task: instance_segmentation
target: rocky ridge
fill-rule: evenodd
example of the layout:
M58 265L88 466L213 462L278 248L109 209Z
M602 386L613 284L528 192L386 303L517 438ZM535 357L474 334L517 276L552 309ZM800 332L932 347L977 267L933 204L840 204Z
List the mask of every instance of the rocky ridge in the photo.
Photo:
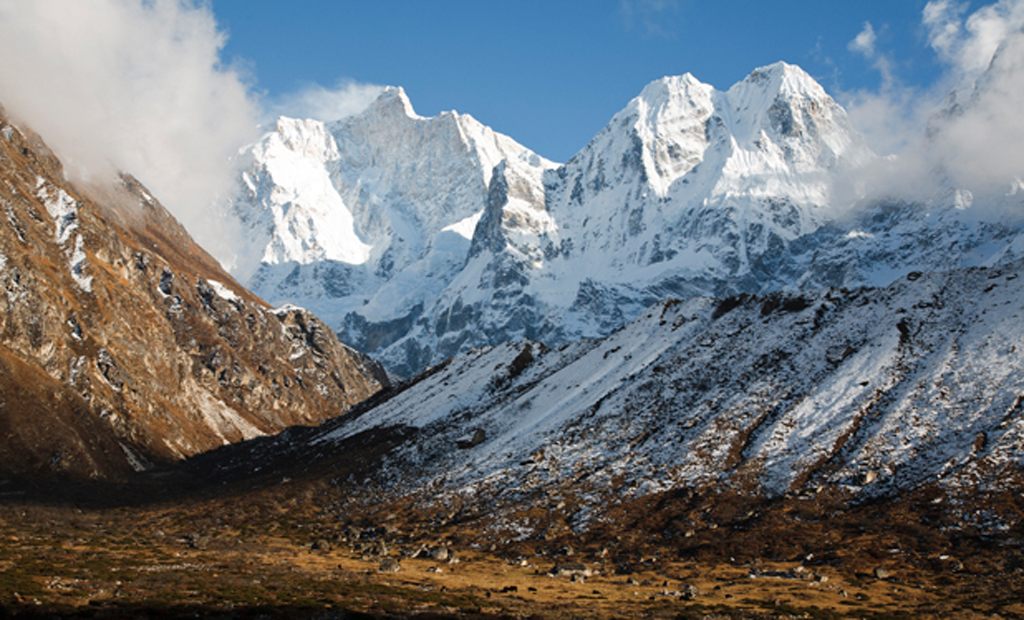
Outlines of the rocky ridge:
M886 288L830 289L814 293L780 293L662 302L608 338L581 341L554 349L529 341L479 349L457 358L323 426L233 446L202 458L202 468L229 477L251 477L253 464L296 475L308 469L326 477L346 470L331 464L354 445L376 445L379 459L373 471L353 473L347 483L377 501L408 502L427 512L448 506L490 521L502 537L538 536L524 515L537 506L546 506L578 532L592 527L619 504L652 496L721 495L769 499L826 494L859 501L902 497L929 484L949 494L1000 492L1019 487L1024 460L1024 332L1019 301L1024 293L1024 263L1010 265L930 274L913 273ZM993 531L1015 524L978 513L976 527Z
M0 205L5 215L0 231L0 453L0 477L117 478L161 462L172 461L231 442L276 432L291 425L319 423L387 386L387 378L376 363L339 343L334 333L307 311L296 308L273 309L230 277L137 181L124 175L117 187L75 187L65 178L60 162L38 137L0 114Z

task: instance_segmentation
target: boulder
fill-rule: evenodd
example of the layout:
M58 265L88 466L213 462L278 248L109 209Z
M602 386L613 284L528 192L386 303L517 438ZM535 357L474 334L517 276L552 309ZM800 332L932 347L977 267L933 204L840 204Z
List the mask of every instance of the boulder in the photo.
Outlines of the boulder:
M447 546L442 545L440 546L434 547L429 550L429 555L430 559L440 562L447 562L453 555Z
M588 577L591 575L591 570L582 564L557 564L548 571L549 576L564 577L573 577L577 576Z
M470 449L486 441L486 432L482 429L478 428L473 431L472 435L467 436L459 439L456 442L457 447L463 450Z
M693 600L693 599L703 595L703 591L694 585L690 584L686 584L681 588L680 593L681 598L685 600Z
M378 571L382 573L397 573L401 570L400 564L395 558L385 557L380 562Z

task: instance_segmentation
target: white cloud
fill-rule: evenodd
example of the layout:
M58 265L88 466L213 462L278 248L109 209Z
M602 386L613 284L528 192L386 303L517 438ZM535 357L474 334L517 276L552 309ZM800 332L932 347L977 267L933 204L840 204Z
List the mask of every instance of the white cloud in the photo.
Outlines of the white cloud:
M926 5L921 16L929 44L945 67L944 75L928 90L902 85L893 72L894 63L878 49L878 40L869 23L847 48L866 57L883 78L879 91L861 91L839 95L855 126L862 130L870 145L881 154L898 154L898 165L872 171L875 193L919 197L923 188L935 187L934 171L941 171L957 187L983 195L998 195L1024 174L1024 53L1024 0L1001 0L968 14L968 5L947 0L933 0Z
M946 110L931 120L931 138L927 146L927 157L945 171L957 185L984 192L996 186L1006 186L1024 174L1024 76L1024 0L1002 0L980 8L963 19L967 5L954 4L947 0L934 0L925 6L923 22L928 30L929 43L947 67L947 83L958 87L946 102Z
M888 91L897 87L895 75L893 69L893 61L886 55L878 52L876 48L878 36L871 22L865 22L862 30L846 47L851 51L859 54L866 58L879 73L882 79L882 91Z
M932 147L938 163L950 174L955 183L974 189L1010 184L1016 179L1024 178L1024 46L1024 32L1016 29L1008 31L986 66L986 71L977 81L976 87L966 96L958 93L956 107L933 123ZM980 37L988 37L992 31L988 31Z
M222 64L219 55L225 39L207 5L190 0L0 0L0 102L14 116L42 135L63 160L72 178L102 182L113 178L119 168L140 178L206 248L224 263L231 264L232 250L224 214L210 210L217 197L230 191L235 177L229 158L242 145L254 139L259 112L240 73Z
M1011 33L1024 28L1024 3L1017 0L1003 0L980 8L964 20L963 15L967 9L967 3L955 3L948 0L933 0L926 5L923 14L923 23L927 30L929 44L954 73L954 77L961 80L973 79L986 69L995 52Z
M877 40L877 36L871 23L866 21L862 30L848 45L848 49L860 53L871 60L875 55L875 43Z
M351 81L342 81L335 89L328 89L318 84L313 84L296 93L287 95L271 106L274 114L300 118L311 118L323 121L333 121L357 114L362 111L380 95L385 87L376 85L359 83Z
M955 55L952 50L955 41L961 37L961 27L962 15L968 7L967 3L955 3L948 0L930 1L923 10L922 19L924 25L928 30L929 45L947 62Z
M841 95L842 102L847 111L852 124L863 134L868 143L875 152L882 155L890 155L904 152L923 135L927 117L932 111L931 107L919 105L919 93L910 88L891 85L878 92L864 90Z

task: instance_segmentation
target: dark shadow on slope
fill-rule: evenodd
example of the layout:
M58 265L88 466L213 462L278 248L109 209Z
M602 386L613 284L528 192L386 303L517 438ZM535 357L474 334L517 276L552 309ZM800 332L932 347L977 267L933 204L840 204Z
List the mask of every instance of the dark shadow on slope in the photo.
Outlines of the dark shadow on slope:
M0 503L30 503L44 505L69 505L93 509L138 506L192 499L198 500L240 495L279 484L284 479L301 480L363 478L371 474L383 458L397 446L413 439L419 430L409 427L374 428L352 436L318 451L309 447L311 438L328 434L390 400L405 390L443 370L451 360L447 360L410 379L382 390L342 414L318 426L295 426L273 435L224 446L177 463L159 464L146 472L125 474L117 480L93 480L28 473L8 476L0 482Z

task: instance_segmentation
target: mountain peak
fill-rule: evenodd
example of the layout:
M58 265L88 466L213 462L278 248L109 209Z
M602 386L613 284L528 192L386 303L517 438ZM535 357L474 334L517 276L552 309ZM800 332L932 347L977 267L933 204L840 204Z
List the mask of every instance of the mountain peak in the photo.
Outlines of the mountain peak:
M686 73L652 81L619 111L589 143L561 167L554 165L468 116L447 112L430 118L365 114L332 125L330 136L337 148L322 159L302 158L303 169L275 168L285 157L256 159L246 173L241 212L247 213L254 239L268 247L282 239L295 257L305 256L297 270L285 260L263 264L250 282L271 303L296 302L327 318L349 343L377 355L394 373L410 375L470 348L526 337L559 345L577 337L612 333L653 299L886 282L888 275L912 268L901 257L915 255L914 266L956 266L957 254L936 250L935 233L916 213L896 216L904 233L874 235L879 226L846 211L849 174L875 159L841 107L801 68L781 62L758 69L724 93ZM340 247L343 240L326 232L340 230L319 206L335 204L353 238L370 248L360 263L325 260L324 247ZM402 89L385 90L375 106L412 114ZM947 233L975 248L974 231Z
M402 87L388 86L381 93L370 105L367 109L367 113L383 116L405 116L411 118L419 118L415 111L409 98Z
M648 101L661 99L674 93L687 92L695 88L706 90L711 87L701 82L690 73L688 72L679 76L666 76L648 83L640 93L639 98Z
M761 142L761 131L777 143L794 140L803 146L795 150L793 144L784 152L787 162L804 166L831 168L839 158L848 157L850 162L862 162L871 157L859 136L847 120L845 112L827 93L821 85L800 67L782 61L753 70L743 81L732 86L725 94L729 107L733 133L742 142L760 149L767 143Z
M821 85L811 76L799 66L780 61L772 64L755 69L742 81L733 86L731 90L757 88L766 94L775 95L793 95L800 94L816 98L823 98L828 96Z

